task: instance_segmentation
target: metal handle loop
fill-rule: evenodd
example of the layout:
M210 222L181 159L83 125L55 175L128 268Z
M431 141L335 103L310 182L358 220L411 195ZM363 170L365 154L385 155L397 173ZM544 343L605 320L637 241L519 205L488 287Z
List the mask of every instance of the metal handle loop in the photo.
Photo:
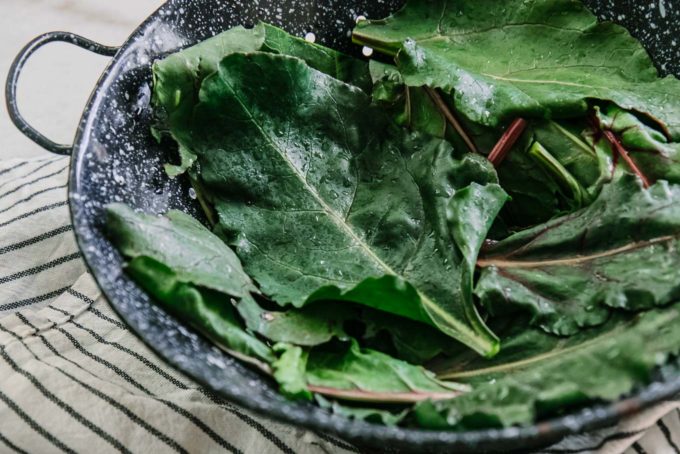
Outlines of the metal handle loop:
M69 155L72 149L72 145L59 144L49 139L30 125L26 121L19 111L16 98L18 82L23 67L33 53L46 44L52 42L66 42L103 56L113 56L118 52L118 47L105 46L75 34L66 32L49 32L35 38L24 47L15 58L10 68L5 87L6 105L10 118L14 124L25 136L52 153L63 155Z

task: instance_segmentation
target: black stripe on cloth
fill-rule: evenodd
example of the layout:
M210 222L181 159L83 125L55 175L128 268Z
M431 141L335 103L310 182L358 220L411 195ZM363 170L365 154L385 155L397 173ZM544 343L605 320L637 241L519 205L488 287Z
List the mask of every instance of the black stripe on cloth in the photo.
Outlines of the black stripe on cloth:
M68 165L52 173L45 175L39 177L35 179L22 184L10 190L0 194L0 200L26 187L46 179L57 175L68 169Z
M223 448L235 454L243 454L242 451L234 446L214 431L207 425L197 417L185 409L173 403L173 402L158 398L157 400L163 403L177 413L183 416L192 422L215 442Z
M673 440L671 432L667 425L664 423L662 419L657 420L657 424L667 441L669 445L673 450L676 454L680 454L680 450L677 444Z
M638 442L634 442L636 443L633 443L632 447L635 451L638 454L647 454L647 452Z
M106 315L94 307L90 306L89 311L91 312L99 318L121 329L125 330L129 330L129 328L123 323L117 320L111 318Z
M169 406L167 402L154 396L151 392L115 365L97 356L92 354L83 348L77 340L66 331L60 328L56 328L69 339L79 352L103 365L108 369L112 370L115 374L123 378L127 382L131 384L149 396L154 400L163 404ZM62 358L78 368L100 380L101 379L88 370L84 368L79 364L71 360L60 354L57 354ZM170 404L170 408L174 410L182 416L186 417L188 412L183 409L179 412ZM189 419L193 421L193 415L189 414Z
M55 328L67 337L79 352L99 363L111 370L128 382L156 400L166 405L174 411L192 422L214 441L224 448L232 452L237 453L241 452L195 416L186 410L169 401L155 397L148 389L136 381L128 374L115 365L104 359L88 351L77 341L73 335L61 327ZM49 307L56 309L52 306Z
M71 375L61 368L49 363L42 359L30 349L24 340L19 338L16 334L12 333L33 356L36 360L59 371L68 378L77 383L95 395L108 403L120 411L135 423L165 443L174 450L182 454L189 453L173 440L147 423L118 402L109 396L104 394L98 390L83 382ZM37 327L30 322L23 314L17 311L16 315L22 322L33 329L36 337L40 338L42 342L52 354L76 366L77 368L82 369L80 365L70 360L57 351L55 347L41 334ZM51 327L55 326L52 323Z
M28 164L29 161L23 161L11 167L4 169L0 170L0 176L1 176L14 170L24 166Z
M2 223L0 223L0 227L4 227L10 224L19 220L24 219L39 213L53 209L59 207L68 205L68 201L63 201L51 204L50 204L36 209L18 216Z
M13 443L3 435L0 432L0 441L13 451L19 454L29 454L24 450L20 448Z
M34 355L39 361L56 369L64 375L107 403L118 410L130 419L134 423L142 428L163 442L175 451L183 454L188 452L175 441L149 424L126 407L118 402L114 399L75 377L60 367L50 364ZM67 361L72 362L59 353L56 349L42 334L38 334L37 336L53 355ZM24 343L25 347L30 350L28 346Z
M31 328L37 333L40 330L35 326L20 312L16 312L15 314L20 321Z
M283 452L287 454L295 454L295 452L281 439L257 421L239 410L219 397L202 387L196 388L191 388L180 381L167 374L152 363L146 358L116 343L108 342L96 333L72 321L74 325L89 332L98 341L105 344L110 345L135 357L152 370L182 390L186 390L195 389L212 401L236 416L247 425L256 430L265 438L271 442ZM123 324L106 316L96 309L90 306L89 310L95 315L123 329L127 329ZM84 301L94 303L90 298L72 289L67 292L78 297Z
M0 284L4 284L8 282L34 275L46 270L53 268L57 266L79 258L81 257L81 253L77 252L76 253L70 254L45 263L33 268L28 269L14 274L3 277L0 277Z
M27 414L14 402L0 390L0 399L25 422L25 423L49 442L64 452L70 454L77 454L74 450L70 448L41 426Z
M177 387L185 390L190 389L186 385L160 368L142 355L124 346L117 342L108 341L96 332L84 326L73 320L70 320L70 323L82 330L90 334L98 342L102 344L111 346L118 350L123 352L137 359L147 367L157 374Z
M0 349L0 355L10 366L15 372L21 375L32 383L35 388L46 398L64 411L75 420L101 438L106 441L117 450L122 453L133 453L125 447L125 446L109 434L86 418L72 407L50 391L33 375L19 366L4 349ZM21 342L21 338L11 331L0 325L0 330L10 333Z
M71 320L74 316L74 315L62 309L56 307L52 305L47 306L51 309L69 317L68 319ZM68 289L66 292L68 293Z
M91 329L87 328L71 319L70 323L89 334L102 344L111 346L120 351L124 352L137 359L154 372L176 386L182 389L189 389L183 383L158 367L142 355L127 348L116 342L112 342L108 341ZM232 445L207 426L203 424L200 420L191 421L195 423L200 427L203 426L205 432L216 442L226 449L235 449ZM178 407L183 414L194 416L182 408ZM160 399L164 403L175 406L174 403Z
M205 388L201 387L196 389L207 397L214 403L218 404L223 408L236 416L252 428L256 430L264 437L275 445L283 452L287 454L296 454L293 450L285 444L285 442L257 421L248 415L241 412L223 399L208 391ZM193 389L181 382L166 374L152 363L149 363L147 359L135 352L129 350L119 344L109 343L108 344L135 357L141 361L151 369L165 378L180 389L186 390ZM127 330L127 327L122 323L108 317L93 307L94 300L79 292L70 288L67 292L90 305L89 310L95 315L119 328ZM108 343L94 332L86 329L98 342ZM51 308L68 315L67 312L51 307ZM71 323L85 330L85 328L73 322Z
M31 158L20 162L10 167L0 170L0 175L2 175L9 172L22 167L25 165L39 163L43 162L48 161L54 162L64 158L64 157L60 156L54 157L56 156L50 154L49 156L36 159Z
M354 446L326 434L318 432L315 432L316 435L320 437L320 438L337 447L348 451L361 454L360 450Z
M5 246L0 248L0 255L20 249L37 243L61 234L72 230L72 225L66 225L56 229L43 233L37 236L11 245Z
M69 341L73 344L77 351L114 372L128 383L145 393L149 395L153 394L145 387L120 368L98 356L93 354L84 348L75 338L72 334L60 327L55 327L55 329L65 335ZM49 307L54 309L52 306Z
M629 432L623 432L615 433L603 438L598 444L590 447L574 449L564 448L557 448L541 451L542 453L551 454L575 454L586 453L597 450L601 448L611 441L623 440L645 432L648 428Z
M11 178L4 183L0 185L0 189L6 186L10 183L15 181L24 179L34 174L45 167L58 161L58 159L55 159L44 163L37 167L22 175Z
M240 410L216 395L201 387L197 389L202 394L209 398L212 402L218 405L225 410L231 413L237 417L248 426L254 429L283 452L287 454L295 454L295 452L280 438L255 419L240 411Z
M45 294L26 299L0 305L0 311L14 310L15 309L44 301L58 296L65 292L69 287L64 287Z
M61 189L66 188L69 184L62 184L64 185L55 186L43 189L32 194L23 199L17 201L11 205L1 210L0 209L0 214L6 212L20 204L29 201L35 197L44 193L52 191L57 189Z

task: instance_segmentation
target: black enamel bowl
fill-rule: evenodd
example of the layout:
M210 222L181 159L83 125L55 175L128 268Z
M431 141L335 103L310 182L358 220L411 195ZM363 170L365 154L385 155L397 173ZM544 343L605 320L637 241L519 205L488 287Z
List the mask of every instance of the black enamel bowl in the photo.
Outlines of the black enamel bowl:
M641 409L680 392L680 376L666 377L616 403L591 407L529 427L467 432L451 432L393 428L341 418L308 403L294 403L282 397L270 381L217 349L150 302L149 298L121 272L121 258L102 234L102 206L114 201L124 202L147 212L159 213L175 207L198 216L197 204L190 198L186 181L168 179L161 168L169 151L156 143L148 133L152 116L149 107L152 62L161 56L200 41L236 25L251 25L259 19L273 23L299 36L312 31L320 43L356 54L358 50L350 44L349 33L358 14L373 18L383 17L400 6L400 0L278 0L255 2L248 0L170 0L143 23L121 48L105 47L69 33L49 33L35 39L22 50L11 69L6 88L8 108L13 122L29 137L52 152L72 155L69 190L72 219L79 246L91 271L109 302L134 331L165 360L231 401L270 417L341 437L365 446L386 447L422 451L474 452L519 450L550 443L566 435L605 426ZM64 41L113 58L97 85L84 112L73 146L55 144L28 125L17 111L16 86L21 68L34 50L51 41ZM641 4L637 0L588 1L600 18L619 21L646 44L662 73L680 73L680 60L675 42L680 22L680 2L673 0Z

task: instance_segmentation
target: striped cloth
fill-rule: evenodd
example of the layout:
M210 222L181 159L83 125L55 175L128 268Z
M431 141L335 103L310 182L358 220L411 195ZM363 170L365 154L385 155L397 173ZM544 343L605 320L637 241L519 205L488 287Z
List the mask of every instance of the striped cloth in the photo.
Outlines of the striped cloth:
M361 452L357 448L334 437L271 421L228 403L167 365L144 345L120 320L105 301L83 263L73 237L66 198L68 158L0 161L0 422L0 452L159 452L330 453ZM603 453L679 453L680 437L679 401L670 401L629 419L617 427L567 439L541 452L557 454L598 452Z

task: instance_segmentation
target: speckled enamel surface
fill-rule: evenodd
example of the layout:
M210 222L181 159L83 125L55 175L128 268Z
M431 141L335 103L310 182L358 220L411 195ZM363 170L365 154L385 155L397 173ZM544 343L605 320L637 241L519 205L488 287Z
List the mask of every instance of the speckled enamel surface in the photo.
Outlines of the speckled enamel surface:
M349 35L356 16L382 17L402 2L383 0L327 0L321 1L299 0L171 0L141 26L121 49L99 82L81 121L74 148L70 185L71 208L77 238L86 260L104 293L116 310L147 343L169 362L234 402L275 418L341 436L366 445L419 450L444 448L450 452L478 452L482 449L506 449L545 444L567 434L613 422L621 415L680 391L680 379L672 374L629 399L611 406L598 406L532 427L460 433L391 428L343 419L308 403L294 403L283 398L269 380L223 353L155 306L121 271L121 259L102 234L102 206L110 202L123 202L147 212L159 213L175 207L198 216L198 204L190 197L189 187L184 179L170 180L161 169L168 150L152 140L149 130L153 115L149 107L152 62L163 55L211 36L235 25L252 25L258 18L278 25L299 36L314 33L317 42L361 54L361 49L351 45ZM622 22L649 47L659 67L677 74L680 70L680 49L677 45L680 16L680 2L669 0L648 3L631 0L588 2L600 16Z

